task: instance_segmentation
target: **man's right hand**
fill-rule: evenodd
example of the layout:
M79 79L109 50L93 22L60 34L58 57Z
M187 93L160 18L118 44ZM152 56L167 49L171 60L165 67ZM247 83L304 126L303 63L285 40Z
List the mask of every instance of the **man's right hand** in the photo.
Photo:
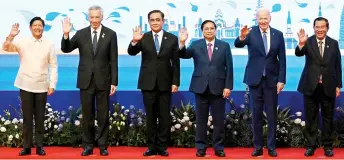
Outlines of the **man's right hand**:
M18 35L20 31L19 28L19 23L16 23L12 25L11 31L9 36L14 37Z
M304 46L308 38L308 36L309 35L305 34L305 31L302 27L298 33L297 32L299 40L299 45L300 47Z
M252 28L248 28L246 24L241 30L240 36L240 40L241 38L242 40L246 38L246 37L250 32Z
M141 40L143 36L142 32L142 28L140 26L136 26L133 30L133 37L132 42L135 43L136 43Z
M180 44L184 45L186 40L187 40L188 36L188 33L186 28L181 28L179 31L179 38Z
M68 36L70 31L71 31L72 27L72 24L70 23L70 19L71 18L68 17L64 18L63 23L62 27L63 25L63 32L65 36Z

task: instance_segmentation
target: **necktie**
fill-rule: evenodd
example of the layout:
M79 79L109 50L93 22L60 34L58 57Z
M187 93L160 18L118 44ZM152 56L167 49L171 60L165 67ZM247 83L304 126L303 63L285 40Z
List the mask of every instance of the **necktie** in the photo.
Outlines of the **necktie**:
M97 31L94 30L93 33L94 33L92 47L93 45L93 54L95 55L96 54L97 42Z
M323 56L323 45L322 47L323 41L319 41L318 44L319 42L319 51L322 58ZM319 78L319 83L322 83L322 73Z
M324 41L320 41L318 42L319 44L319 51L322 58L323 56L323 44L322 46L323 42Z
M208 43L208 56L210 61L211 61L212 55L212 43Z
M263 40L265 52L267 55L268 51L268 47L267 38L266 31L264 31L263 34ZM263 76L267 75L266 74L265 68L264 67Z
M158 54L160 50L160 48L158 36L158 34L155 34L154 37L155 37L154 39L155 47Z
M266 54L268 53L268 49L267 36L265 30L263 33L263 38L264 46Z

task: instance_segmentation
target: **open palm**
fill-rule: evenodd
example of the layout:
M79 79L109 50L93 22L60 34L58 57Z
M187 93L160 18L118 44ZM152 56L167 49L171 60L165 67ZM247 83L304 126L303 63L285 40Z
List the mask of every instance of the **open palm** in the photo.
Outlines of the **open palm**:
M70 22L70 18L66 17L65 19L64 17L63 24L63 31L66 35L67 34L71 31L72 27L72 24Z
M19 23L14 23L16 24L13 24L11 29L10 36L14 37L19 34L20 30L19 29Z
M136 42L141 40L143 36L142 32L142 28L138 26L134 28L133 31L133 41L137 41Z
M298 33L299 43L304 44L305 44L308 38L308 35L306 34L304 29L300 29L300 31Z

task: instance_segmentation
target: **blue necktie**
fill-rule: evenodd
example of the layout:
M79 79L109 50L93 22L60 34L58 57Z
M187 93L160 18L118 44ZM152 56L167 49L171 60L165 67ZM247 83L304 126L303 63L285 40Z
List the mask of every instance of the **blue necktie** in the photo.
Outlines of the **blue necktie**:
M154 43L155 43L155 47L158 54L160 50L160 49L158 37L158 34L153 35L155 36Z
M97 31L94 30L93 33L94 33L92 47L93 45L93 54L95 55L96 54L97 42Z
M269 53L268 52L268 48L267 37L265 30L263 33L263 41L265 50L265 54ZM264 66L263 76L267 75L266 74L266 71Z
M268 53L268 49L267 36L265 30L263 33L263 38L264 46L266 54Z

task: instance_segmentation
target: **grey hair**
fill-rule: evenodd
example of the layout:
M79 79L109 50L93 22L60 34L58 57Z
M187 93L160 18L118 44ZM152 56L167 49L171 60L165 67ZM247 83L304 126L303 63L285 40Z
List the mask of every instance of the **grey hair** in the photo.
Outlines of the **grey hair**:
M90 13L91 10L100 10L101 12L101 16L103 16L103 8L98 5L91 5L93 6L89 7L88 12Z
M256 13L256 17L258 17L258 15L262 12L267 12L270 17L270 10L266 8L260 8L258 9L257 9Z

